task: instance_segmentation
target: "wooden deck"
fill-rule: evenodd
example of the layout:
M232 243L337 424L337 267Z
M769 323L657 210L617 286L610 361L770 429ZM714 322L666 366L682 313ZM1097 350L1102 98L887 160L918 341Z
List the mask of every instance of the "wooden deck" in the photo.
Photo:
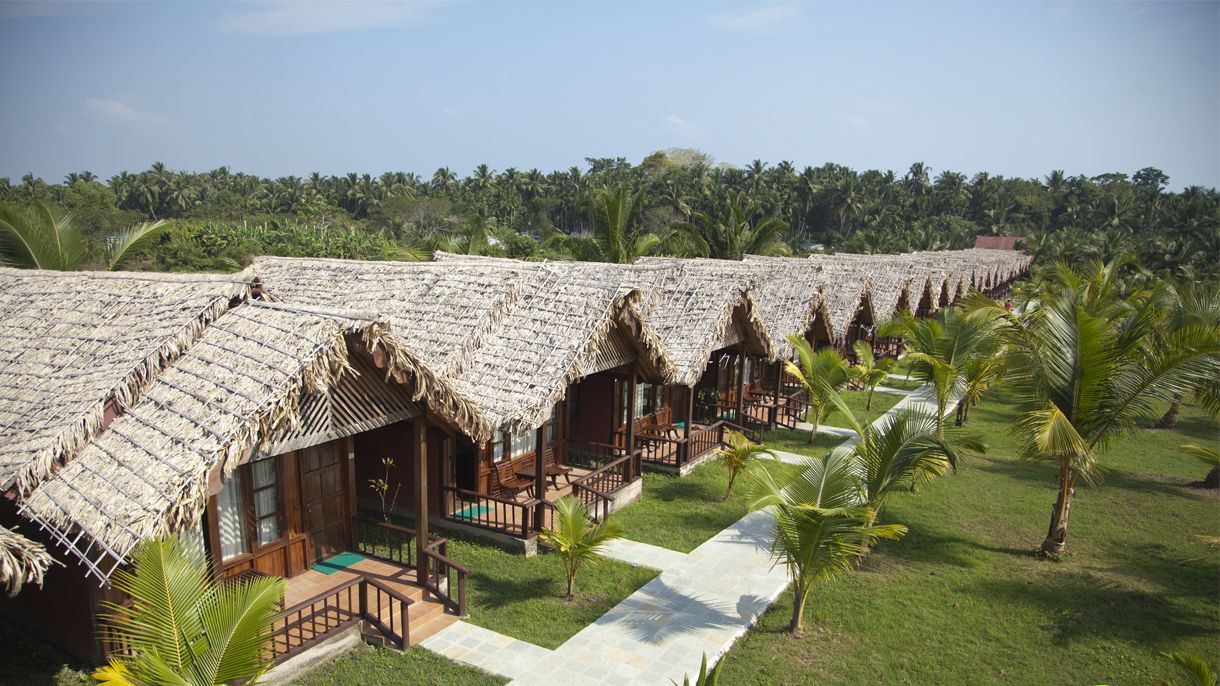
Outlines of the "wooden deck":
M276 655L290 656L317 643L351 624L360 623L361 601L361 579L372 579L394 592L398 598L379 589L366 590L364 600L366 613L397 633L402 634L402 597L411 600L407 605L407 645L414 645L459 620L439 599L415 583L415 570L379 560L366 558L348 567L328 574L312 569L287 580L285 586L285 609L290 609L312 600L316 602L304 610L289 614L276 623L274 641ZM370 635L378 634L365 619L362 629Z

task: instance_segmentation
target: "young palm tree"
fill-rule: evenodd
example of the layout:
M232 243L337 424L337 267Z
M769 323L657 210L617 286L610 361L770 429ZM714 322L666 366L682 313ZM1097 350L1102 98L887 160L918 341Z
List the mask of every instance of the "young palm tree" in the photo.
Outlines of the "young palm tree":
M596 524L591 520L585 507L577 498L567 495L556 500L554 527L541 532L539 537L553 547L562 560L567 576L567 592L566 597L569 601L573 599L575 577L580 567L586 562L593 562L609 541L622 537L623 529L618 523L608 518Z
M863 501L860 487L849 456L841 452L833 452L819 459L811 459L804 462L805 470L787 483L778 483L769 469L754 473L751 510L771 507L774 515L772 554L787 567L793 581L794 603L789 629L795 635L803 634L803 615L807 597L815 582L832 580L850 571L857 560L880 538L897 539L907 532L903 525L872 525L873 512Z
M1132 428L1137 418L1152 415L1164 397L1194 391L1202 380L1220 377L1220 326L1188 325L1169 332L1157 332L1160 315L1149 299L1134 308L1123 306L1097 289L1107 277L1108 266L1092 276L1080 275L1081 286L1044 297L1037 307L1015 316L998 303L977 294L967 298L968 319L996 322L1006 346L1005 380L1019 394L1023 411L1012 430L1020 443L1022 460L1049 461L1058 467L1058 495L1041 550L1055 555L1065 550L1070 507L1077 478L1095 482L1105 450Z
M931 383L938 407L939 426L943 432L944 418L950 401L956 398L960 400L965 385L964 370L975 360L994 357L998 340L994 335L993 324L986 320L963 317L956 308L944 308L937 319L916 320L909 312L904 312L881 328L881 336L899 335L904 338L906 349L905 357L911 376L922 382Z
M164 541L147 541L133 552L131 570L119 569L112 580L115 588L131 596L132 607L108 604L113 613L106 618L119 642L133 649L133 655L112 658L109 664L93 674L101 683L125 686L172 684L207 686L248 679L253 684L272 664L269 644L273 620L283 604L283 579L267 578L248 581L213 581L204 552L174 535Z
M876 386L888 377L891 369L895 366L897 360L889 359L876 360L871 346L868 341L858 340L852 345L857 357L858 364L852 367L850 371L853 381L868 389L866 405L866 410L871 410L871 401Z
M838 409L838 405L833 400L838 397L838 391L848 380L848 365L835 349L828 348L816 353L804 338L795 335L789 337L800 362L799 366L790 361L785 361L785 369L791 374L802 381L807 391L809 406L808 420L812 425L809 443L813 445L816 441L817 430L822 420Z
M726 492L722 500L728 500L736 478L741 474L751 471L763 454L778 459L776 455L762 445L753 443L740 432L731 430L729 437L729 446L719 450L720 458L722 462L729 471L730 478Z
M0 206L0 264L11 267L59 270L78 270L85 267L86 253L84 241L70 214L56 215L48 206L40 202L31 209L25 210L10 206ZM119 236L111 236L103 255L106 270L115 270L137 251L159 236L168 227L164 221L144 223Z
M856 468L864 494L864 502L872 509L870 523L874 522L888 495L900 488L912 491L951 469L955 471L968 449L982 452L983 446L977 441L951 432L946 435L939 434L936 419L930 411L906 410L895 415L880 429L870 426L856 427L862 439L853 446L836 448L845 454Z

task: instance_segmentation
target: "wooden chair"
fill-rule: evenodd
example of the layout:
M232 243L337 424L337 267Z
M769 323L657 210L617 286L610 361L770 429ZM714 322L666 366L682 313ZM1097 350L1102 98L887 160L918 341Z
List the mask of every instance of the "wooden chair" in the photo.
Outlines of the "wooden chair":
M568 467L557 464L554 454L550 445L544 447L543 456L543 464L545 475L551 478L553 486L557 488L557 476L562 475L567 483L571 485L570 474L573 470Z
M519 477L514 471L511 459L506 459L495 463L495 471L500 487L501 494L514 499L520 492L525 491L532 496L534 484Z

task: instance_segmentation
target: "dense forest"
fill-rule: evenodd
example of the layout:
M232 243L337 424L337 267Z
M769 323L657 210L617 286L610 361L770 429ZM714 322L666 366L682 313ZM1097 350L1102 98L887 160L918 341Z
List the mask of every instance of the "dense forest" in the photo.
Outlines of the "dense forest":
M93 257L141 221L170 220L133 266L165 270L232 270L259 254L371 258L424 259L434 249L529 258L626 259L642 253L738 258L743 251L801 255L811 251L892 252L970 247L980 234L1023 236L1039 262L1136 255L1149 270L1193 278L1214 278L1220 253L1220 193L1195 185L1176 193L1166 190L1170 179L1156 167L1084 178L1054 170L1039 180L933 170L917 161L903 175L875 170L860 172L832 163L800 170L787 161L772 165L756 160L743 168L718 163L698 150L674 149L653 153L636 166L623 158L586 158L586 167L550 172L491 169L481 164L463 179L446 167L426 178L407 172L262 179L223 167L203 173L170 170L159 163L139 173L122 172L104 181L86 170L53 184L27 174L18 184L0 177L0 202L10 209L48 207L55 222L68 215Z

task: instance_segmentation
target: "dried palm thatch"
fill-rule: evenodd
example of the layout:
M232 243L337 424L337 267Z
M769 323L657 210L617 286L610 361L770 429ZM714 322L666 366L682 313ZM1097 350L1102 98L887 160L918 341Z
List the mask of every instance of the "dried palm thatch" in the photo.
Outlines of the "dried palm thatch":
M25 583L42 584L43 576L54 560L42 545L27 538L6 527L0 527L0 581L10 597L16 595Z
M417 398L449 403L449 412L458 412L447 389L420 361L389 335L389 325L365 315L286 306L252 301L231 310L214 321L194 345L147 387L143 397L57 473L34 489L21 505L21 513L36 522L85 563L90 573L103 580L139 541L196 526L207 500L209 477L226 476L285 429L296 426L303 394L323 394L344 373L349 373L349 338L355 337L370 354L383 360L387 373L411 380Z
M591 372L598 352L612 335L629 329L642 350L663 370L671 368L657 336L636 314L640 293L629 282L628 273L616 266L582 263L578 266L440 254L438 263L409 263L271 258L259 258L252 267L271 296L283 302L331 305L367 300L391 325L392 334L413 351L469 405L480 422L463 421L457 426L477 441L487 441L496 430L525 431L542 424L572 382Z
M208 322L225 312L234 299L244 299L250 292L249 279L242 274L221 276L151 274L126 274L0 269L0 491L15 486L23 493L51 474L57 461L69 458L102 428L107 401L120 408L132 405L159 370L197 339Z

